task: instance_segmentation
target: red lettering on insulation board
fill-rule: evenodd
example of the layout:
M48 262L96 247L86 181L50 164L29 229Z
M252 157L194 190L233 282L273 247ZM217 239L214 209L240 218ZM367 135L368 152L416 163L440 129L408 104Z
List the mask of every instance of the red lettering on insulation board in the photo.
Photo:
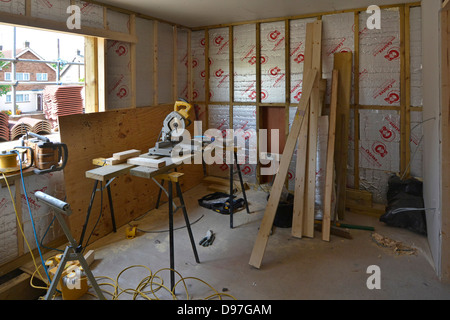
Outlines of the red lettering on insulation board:
M393 104L400 101L400 93L397 91L393 91L388 94L388 95L384 100L390 104Z
M381 89L377 89L374 94L373 97L375 99L380 96L384 95L389 89L391 89L396 82L396 80L392 79L387 81L381 86Z
M52 8L53 6L53 5L50 1L46 0L39 0L40 3L45 6L49 8Z
M338 50L343 47L344 43L346 40L345 36L333 49L328 52L328 56L329 56L337 52L341 52L339 51Z
M392 61L400 59L400 55L399 48L393 48L388 51L388 53L384 56L388 61Z
M304 60L304 55L303 53L299 53L295 59L293 60L299 64L303 62Z
M94 4L90 3L84 3L82 6L80 11L83 13L87 14L88 13L93 10Z
M373 144L372 149L375 153L379 154L383 159L388 153L386 146L382 143L381 142L377 142Z
M277 30L274 30L267 35L267 39L272 42L276 42L273 48L272 49L273 51L278 49L277 48L281 45L285 38L284 36L280 37L281 35L281 31Z
M115 82L114 86L109 90L109 93L112 93L121 83L124 78L124 75L122 74L119 79Z
M392 36L389 40L380 46L379 46L374 50L373 55L376 56L384 51L391 46L396 38L395 36Z
M370 150L363 147L361 147L361 152L359 153L371 163L377 167L382 167L382 165L378 160L376 157Z
M381 135L382 139L388 142L393 141L395 138L395 132L394 132L386 127L387 126L383 126L379 131Z
M300 50L301 46L302 46L303 42L299 42L297 46L292 50L291 51L290 56L294 56L295 53Z
M127 45L122 44L121 43L115 51L118 56L126 56L128 53L128 49Z
M120 88L119 89L116 94L119 99L122 99L128 96L129 91L127 85L126 87L125 85Z

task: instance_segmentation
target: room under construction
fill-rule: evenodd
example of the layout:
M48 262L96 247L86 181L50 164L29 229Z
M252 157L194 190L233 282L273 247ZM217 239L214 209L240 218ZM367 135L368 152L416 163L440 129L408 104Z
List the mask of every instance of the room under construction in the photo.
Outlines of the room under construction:
M0 42L0 86L6 86L1 109L12 108L8 115L1 111L0 146L0 300L221 300L226 302L244 300L450 300L450 199L446 195L450 186L450 79L450 1L434 0L327 1L282 0L220 1L54 0L17 0L0 3L0 24L14 27L13 53L4 50L9 44ZM33 39L22 51L17 49L15 28L59 32L84 38L84 51L62 66L59 52L65 45L58 42L58 60L41 57L32 45L46 38ZM19 115L18 109L33 92L32 85L43 87L36 113ZM244 313L267 314L272 310L267 305L246 309ZM173 314L191 314L195 311L183 302L183 308L172 310ZM31 71L22 69L28 63Z

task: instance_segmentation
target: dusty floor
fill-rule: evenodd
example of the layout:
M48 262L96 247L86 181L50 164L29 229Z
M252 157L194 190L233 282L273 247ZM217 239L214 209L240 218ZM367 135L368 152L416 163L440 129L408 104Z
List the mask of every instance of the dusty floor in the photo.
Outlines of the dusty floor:
M344 222L353 224L374 226L377 233L416 249L417 255L398 255L391 249L381 247L372 240L371 231L359 230L349 230L354 239L347 239L331 235L331 242L322 242L320 233L316 231L315 238L292 238L290 228L275 228L269 240L260 270L248 264L267 201L265 192L251 190L247 191L251 214L243 210L234 215L234 229L229 228L229 217L198 206L197 199L209 193L205 186L200 185L184 194L200 260L196 264L181 210L175 214L175 235L175 269L186 281L186 288L181 284L176 288L177 299L186 299L186 289L190 299L201 299L215 293L208 285L221 293L225 293L240 300L348 299L450 299L450 285L439 282L432 265L426 238L404 229L389 227L370 216L347 213ZM169 267L169 244L167 203L133 222L141 230L133 240L126 239L124 226L108 236L92 244L88 249L95 249L95 261L91 268L96 277L109 277L116 280L120 273L118 293L125 289L135 289L151 272L162 277L165 285L169 287L169 272L164 269ZM366 270L371 265L379 265L381 289L369 290L366 283L370 275ZM217 235L212 245L208 247L199 246L198 242L210 228ZM154 294L161 299L173 299L168 292L162 289ZM142 299L127 293L121 293L117 299ZM101 288L113 292L114 287L105 285ZM147 297L154 298L146 287ZM113 282L99 279L100 283ZM107 294L105 298L110 299L111 295Z

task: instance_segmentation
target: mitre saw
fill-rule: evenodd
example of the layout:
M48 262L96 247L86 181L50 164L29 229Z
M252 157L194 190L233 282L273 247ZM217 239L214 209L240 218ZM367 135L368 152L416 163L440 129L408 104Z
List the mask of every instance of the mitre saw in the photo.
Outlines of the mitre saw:
M191 123L189 112L193 106L185 100L181 99L175 102L174 107L174 111L167 115L163 123L163 127L159 135L158 140L153 148L149 149L149 154L152 155L171 156L173 148L180 142L179 140L185 128L187 128Z

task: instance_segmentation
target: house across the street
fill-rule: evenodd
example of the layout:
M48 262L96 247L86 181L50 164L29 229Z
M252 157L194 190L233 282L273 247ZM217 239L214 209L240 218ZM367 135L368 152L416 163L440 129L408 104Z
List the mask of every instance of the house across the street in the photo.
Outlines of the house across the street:
M16 64L16 79L19 83L16 88L16 106L20 113L31 113L43 110L43 92L48 83L54 84L57 80L57 72L56 67L49 63L43 63L27 62L21 61ZM29 42L25 42L24 47L16 50L16 57L20 59L28 59L46 61L48 60L41 56L31 48ZM14 112L13 100L12 95L12 89L7 94L0 97L0 111L9 111ZM11 81L12 77L12 63L6 62L0 70L0 81ZM12 50L3 51L0 50L3 54L4 58L13 58ZM61 82L64 80L61 73ZM77 54L78 62L80 55ZM63 69L61 72L67 71Z

